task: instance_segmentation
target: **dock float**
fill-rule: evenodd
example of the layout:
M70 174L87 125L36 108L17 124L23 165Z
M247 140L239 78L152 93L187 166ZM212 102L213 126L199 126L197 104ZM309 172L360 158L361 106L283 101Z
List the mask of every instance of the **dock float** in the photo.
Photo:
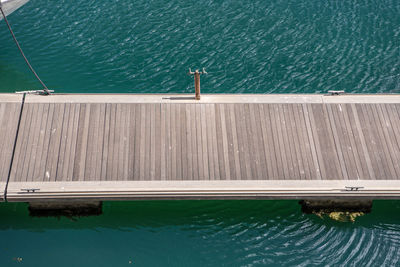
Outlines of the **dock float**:
M133 200L140 199L400 199L400 95L242 95L202 95L201 100L195 100L192 95L79 94L28 95L0 94L1 147L0 162L0 200L13 202Z

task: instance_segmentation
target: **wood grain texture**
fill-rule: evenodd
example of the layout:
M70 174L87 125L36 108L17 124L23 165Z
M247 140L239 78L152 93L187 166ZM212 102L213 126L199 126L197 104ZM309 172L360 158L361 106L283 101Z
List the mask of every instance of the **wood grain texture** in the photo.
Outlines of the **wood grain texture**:
M349 180L400 179L400 105L391 103L384 104L368 103L353 104L339 103L321 104L281 103L114 103L26 103L23 111L10 178L11 182L37 182L106 181L207 180ZM0 103L0 121L5 127L0 128L0 134L4 137L1 143L0 181L6 181L8 173L19 115L20 103Z
M15 141L21 107L20 103L6 103L0 103L0 125L3 127L0 127L0 137L1 135L0 144L0 167L1 165L0 174L0 182L6 182L8 178L8 174L10 170L10 166L12 157L12 153ZM25 124L25 120L20 122Z

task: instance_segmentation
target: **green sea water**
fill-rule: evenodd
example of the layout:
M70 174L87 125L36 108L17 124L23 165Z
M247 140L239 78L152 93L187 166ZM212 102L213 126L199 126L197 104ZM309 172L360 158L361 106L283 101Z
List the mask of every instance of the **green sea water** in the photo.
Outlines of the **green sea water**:
M230 0L149 0L113 0L32 0L8 18L25 52L44 82L57 92L94 93L108 92L119 93L193 93L193 80L186 74L189 68L206 68L209 74L202 79L202 91L208 93L313 93L337 90L360 93L400 93L400 0ZM3 20L0 25L0 91L11 92L17 90L40 89L40 85L26 67L8 32Z
M209 74L202 77L202 93L319 93L331 90L342 90L355 93L400 93L400 0L242 0L197 1L125 0L104 1L100 0L32 0L8 18L28 58L48 87L60 93L193 93L193 79L186 74L189 67L193 69L205 67ZM0 211L0 266L275 266L400 266L400 201L375 201L372 213L359 218L353 223L341 223L311 215L302 214L296 201L141 201L137 202L105 202L102 216L72 219L64 218L29 218L26 204L1 203ZM27 69L10 36L4 21L0 21L0 92L40 89L40 85Z
M400 203L396 201L375 201L372 213L358 219L353 223L341 223L311 215L302 214L297 201L148 201L104 203L104 214L100 216L75 219L61 218L33 218L28 216L27 205L14 203L0 204L0 260L1 266L190 266L398 266L400 261Z

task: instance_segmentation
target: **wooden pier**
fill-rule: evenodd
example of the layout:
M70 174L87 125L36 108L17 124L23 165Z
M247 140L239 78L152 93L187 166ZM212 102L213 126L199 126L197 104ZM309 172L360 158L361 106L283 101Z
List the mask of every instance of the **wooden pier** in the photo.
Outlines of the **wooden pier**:
M2 94L0 98L1 147L0 160L0 200L32 202L36 201L164 199L211 199L292 198L296 199L311 198L400 198L400 95L203 95L199 101L188 95L103 95L57 94L49 96Z

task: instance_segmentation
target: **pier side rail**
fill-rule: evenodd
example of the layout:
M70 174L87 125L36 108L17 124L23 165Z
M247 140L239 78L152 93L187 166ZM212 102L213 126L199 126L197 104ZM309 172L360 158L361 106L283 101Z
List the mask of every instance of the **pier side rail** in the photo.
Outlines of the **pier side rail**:
M400 199L400 180L356 180L352 181L334 180L324 181L296 180L292 181L282 180L254 180L252 181L128 181L71 182L11 183L8 190L8 201L18 202L69 201L83 201L87 200L94 201L117 200L158 200L187 199L197 200L204 199L327 199ZM20 190L24 188L36 188L35 191Z

